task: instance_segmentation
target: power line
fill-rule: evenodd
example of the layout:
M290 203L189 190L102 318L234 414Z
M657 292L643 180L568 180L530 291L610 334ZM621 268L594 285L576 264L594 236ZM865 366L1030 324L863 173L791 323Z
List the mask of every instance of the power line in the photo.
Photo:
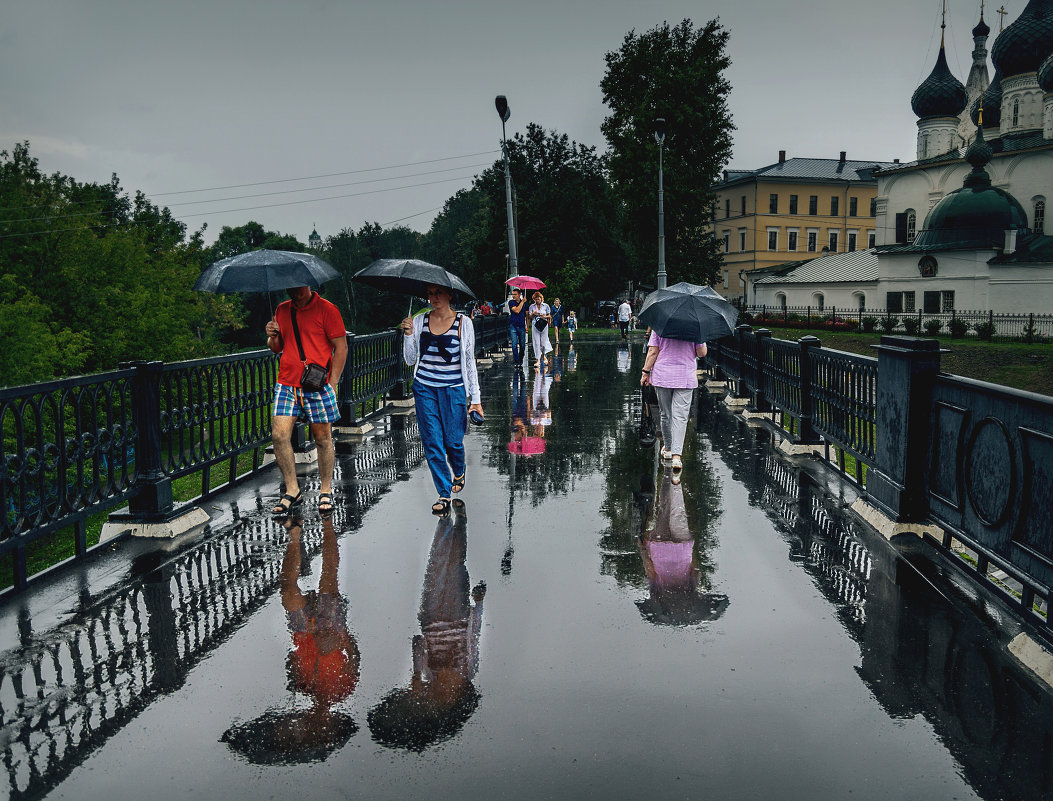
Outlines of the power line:
M263 204L254 206L194 213L181 215L172 219L179 220L194 217L233 213L254 210L348 198L434 185L473 178L474 174L408 185L333 196L270 204ZM52 229L28 232L0 234L0 239L15 237L52 234L91 230L102 228L113 228L127 223L121 222L89 226L84 226L62 229Z

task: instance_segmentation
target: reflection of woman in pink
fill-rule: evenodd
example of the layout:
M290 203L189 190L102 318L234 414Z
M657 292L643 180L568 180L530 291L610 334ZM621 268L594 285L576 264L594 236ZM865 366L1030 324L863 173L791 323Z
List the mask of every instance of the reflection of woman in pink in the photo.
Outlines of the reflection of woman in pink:
M649 598L636 602L642 615L652 623L684 626L720 618L729 603L726 595L699 593L701 577L693 534L690 530L682 486L673 480L672 470L665 468L656 500L654 513L639 540L639 549L650 592Z

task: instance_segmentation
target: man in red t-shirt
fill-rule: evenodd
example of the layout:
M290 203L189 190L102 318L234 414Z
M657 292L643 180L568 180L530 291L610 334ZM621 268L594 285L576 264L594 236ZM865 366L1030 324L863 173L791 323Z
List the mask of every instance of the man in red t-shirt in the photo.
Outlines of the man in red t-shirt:
M332 425L339 417L336 391L347 356L346 332L338 309L307 286L288 289L290 300L279 305L272 320L266 326L268 348L281 355L273 408L272 435L275 457L283 478L285 493L271 511L276 515L284 515L303 500L296 473L291 438L295 423L301 413L305 414L317 449L320 477L319 512L333 512L332 482L335 453L332 437ZM300 384L306 362L328 367L328 383L318 392L305 391ZM292 311L294 307L305 360L301 360L292 324Z

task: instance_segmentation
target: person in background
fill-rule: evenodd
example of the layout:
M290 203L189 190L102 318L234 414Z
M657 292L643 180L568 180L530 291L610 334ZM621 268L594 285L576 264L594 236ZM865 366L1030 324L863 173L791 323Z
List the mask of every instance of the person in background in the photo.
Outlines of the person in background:
M531 327L533 366L538 368L541 359L548 361L553 348L549 339L548 328L551 323L552 315L551 307L545 301L541 291L535 291L532 296L533 303L528 310L528 320Z
M560 329L564 324L564 310L559 297L555 298L551 307L551 327L555 337L555 345L558 346L560 340L559 333Z
M432 310L424 314L402 320L404 361L414 367L413 391L418 426L425 455L439 498L432 506L433 513L441 515L449 512L452 494L465 487L466 465L463 441L467 426L467 413L473 411L482 414L478 376L474 354L475 336L472 321L453 308L453 291L447 287L431 285L427 289L427 298ZM466 411L466 394L470 399L470 405Z
M632 309L627 299L617 307L617 319L621 332L622 340L627 342L627 337L632 315Z
M517 367L522 365L526 349L526 327L527 323L526 300L520 288L513 288L511 297L507 303L509 318L509 335L512 351L513 362Z
M274 455L283 479L283 494L271 511L275 515L285 515L302 501L291 439L297 418L304 413L317 449L320 481L318 511L324 514L333 513L332 482L336 451L332 439L332 423L339 419L336 391L348 353L346 331L338 308L306 286L287 289L290 300L279 304L273 319L266 324L267 346L273 352L281 355L273 405L272 432ZM328 367L328 383L318 391L305 391L300 382L306 366L301 358L292 324L294 309L305 361Z
M652 331L649 339L640 382L641 386L654 386L658 400L663 444L661 455L663 463L671 465L673 477L678 480L683 467L682 455L693 394L698 382L696 373L697 359L707 356L707 347L705 343L696 343L664 338Z
M571 342L574 342L574 334L577 328L577 319L575 311L571 310L568 315L566 325Z

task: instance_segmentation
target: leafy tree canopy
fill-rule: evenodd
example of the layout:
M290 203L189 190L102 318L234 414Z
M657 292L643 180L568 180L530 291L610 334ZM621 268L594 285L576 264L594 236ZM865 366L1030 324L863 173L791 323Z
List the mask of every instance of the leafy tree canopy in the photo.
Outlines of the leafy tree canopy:
M600 127L610 147L606 156L613 188L624 209L625 238L639 277L652 282L657 264L657 198L658 146L654 134L654 119L666 119L666 134L662 152L667 273L670 284L683 280L712 284L720 269L721 257L715 240L707 228L713 185L731 155L733 124L727 102L731 87L724 73L731 62L725 52L730 33L713 19L697 30L688 18L672 28L667 22L642 34L630 30L619 49L605 54L606 71L600 85L609 114Z

